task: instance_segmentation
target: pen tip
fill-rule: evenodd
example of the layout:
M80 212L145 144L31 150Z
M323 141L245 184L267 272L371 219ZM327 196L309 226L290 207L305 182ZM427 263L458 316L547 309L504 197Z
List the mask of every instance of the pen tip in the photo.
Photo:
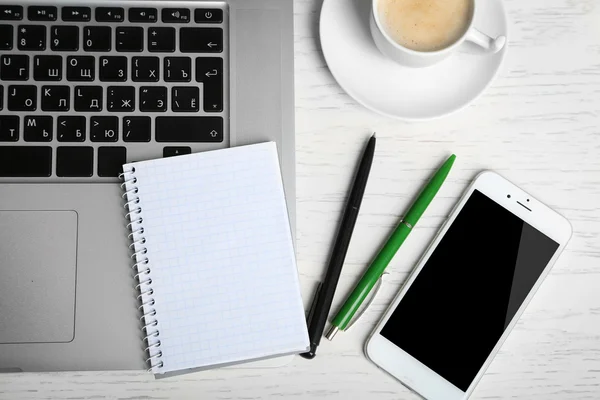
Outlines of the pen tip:
M339 328L333 325L332 326L326 335L326 338L331 342L339 330Z

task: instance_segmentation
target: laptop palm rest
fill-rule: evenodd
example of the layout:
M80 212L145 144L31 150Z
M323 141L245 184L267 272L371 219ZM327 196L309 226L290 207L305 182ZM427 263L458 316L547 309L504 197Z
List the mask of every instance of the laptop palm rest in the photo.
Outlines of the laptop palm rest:
M2 275L0 282L0 343L65 343L73 340L75 324L75 306L77 231L77 213L73 211L0 211L0 252L3 256Z
M0 372L18 369L25 371L102 370L145 369L144 350L131 258L128 246L125 213L119 184L79 184L0 184Z

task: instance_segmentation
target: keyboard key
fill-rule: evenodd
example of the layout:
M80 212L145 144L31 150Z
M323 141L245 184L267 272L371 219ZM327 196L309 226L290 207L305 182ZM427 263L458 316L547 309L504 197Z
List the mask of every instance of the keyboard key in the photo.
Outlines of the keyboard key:
M99 86L76 86L75 88L74 107L75 111L89 112L93 111L97 112L102 111L103 105L103 88Z
M3 108L4 89L4 88L1 84L0 87L0 110L4 109Z
M163 8L161 14L163 22L168 23L188 23L190 20L190 10L183 8Z
M37 87L30 85L12 85L8 87L8 99L7 103L9 111L35 111L37 107Z
M24 116L24 140L30 142L48 142L52 140L53 136L53 118L50 116Z
M90 118L90 135L91 141L96 142L116 142L118 139L118 117L110 116L96 116Z
M132 80L136 82L154 82L158 81L159 71L159 67L160 61L158 57L133 57L132 62Z
M53 6L28 6L28 19L31 21L55 21L57 18L57 7Z
M34 68L33 73L35 81L60 81L62 78L62 56L34 56Z
M194 13L196 23L221 23L223 20L223 10L219 9L196 9Z
M155 132L157 142L223 142L223 119L220 117L156 117Z
M85 117L81 116L62 116L58 117L57 130L57 137L59 142L81 142L85 141L86 135L86 121Z
M91 17L91 11L90 7L62 7L62 21L85 22L90 21Z
M69 111L70 107L70 86L42 86L41 109L44 111Z
M117 112L131 112L135 110L135 88L132 86L109 86L107 89L107 107L108 111Z
M96 22L122 22L124 19L124 9L119 7L98 7L95 9L96 17Z
M13 27L10 25L0 25L0 50L11 50L13 47Z
M130 8L128 12L130 22L148 22L152 23L157 21L157 9L153 8Z
M191 79L191 59L188 57L165 57L164 62L164 80L167 82L189 82Z
M153 52L175 52L175 28L169 27L152 27L148 29L148 51Z
M223 111L223 59L215 57L198 57L196 60L196 82L203 82L203 108L205 112L219 112Z
M18 50L40 51L45 50L46 46L46 27L39 25L18 25Z
M85 51L93 52L98 51L111 51L111 28L104 26L93 26L91 27L86 27L83 29L84 33L83 42L83 47Z
M77 51L79 48L79 28L76 26L51 26L51 49L54 51Z
M147 112L163 112L167 111L167 87L148 86L146 87L141 87L139 93L140 91L139 100L139 107L140 111Z
M172 111L177 112L195 112L199 111L199 91L198 87L189 86L187 87L172 87Z
M119 52L139 52L143 51L143 28L139 27L118 27L116 33L116 50Z
M0 5L0 20L21 20L23 17L23 8L24 7L20 6Z
M95 78L95 58L92 56L69 56L67 59L67 81L93 81Z
M17 141L19 138L19 129L20 121L18 116L10 115L0 115L0 142L9 141Z
M111 177L116 178L122 171L122 167L126 162L126 147L98 147L98 176L103 177Z
M93 173L93 147L58 147L57 152L56 175L60 177L90 177Z
M52 170L52 148L47 146L42 147L26 146L0 146L0 177L50 177Z
M0 79L6 81L26 81L29 77L29 56L25 55L0 55Z
M223 51L223 30L220 28L180 28L180 52L194 52L219 53Z
M123 117L123 140L126 142L149 142L151 139L151 121L150 117L140 116L134 117Z
M121 56L107 56L100 58L100 67L99 77L101 81L116 82L122 82L127 80L127 66L128 62L127 57Z
M169 157L188 154L191 154L191 148L186 146L187 147L164 147L163 152L163 157Z

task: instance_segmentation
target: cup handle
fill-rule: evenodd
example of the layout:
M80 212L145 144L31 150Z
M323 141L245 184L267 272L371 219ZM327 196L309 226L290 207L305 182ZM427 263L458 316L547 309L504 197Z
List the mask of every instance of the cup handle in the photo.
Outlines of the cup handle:
M502 35L495 38L489 36L474 28L471 28L467 33L466 40L475 44L479 46L488 52L493 54L498 52L505 46L506 42L506 36Z

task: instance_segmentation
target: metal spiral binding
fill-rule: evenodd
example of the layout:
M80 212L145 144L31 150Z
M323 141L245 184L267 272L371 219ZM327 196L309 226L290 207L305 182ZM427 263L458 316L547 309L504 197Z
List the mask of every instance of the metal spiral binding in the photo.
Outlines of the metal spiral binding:
M123 180L121 186L125 191L122 196L126 201L124 208L128 210L126 217L129 221L126 228L132 232L127 235L131 242L129 247L133 252L131 258L136 261L132 266L137 272L134 278L138 284L134 287L139 293L137 299L142 303L139 307L141 314L140 320L144 323L142 330L144 334L143 340L146 344L145 351L148 355L146 361L150 366L147 372L155 372L155 368L161 368L164 364L160 359L163 353L160 351L161 341L157 338L161 335L157 328L158 322L154 308L155 300L151 297L154 292L151 286L153 281L150 276L149 259L147 255L147 248L142 246L147 242L144 236L143 219L139 215L142 211L140 204L140 199L137 195L139 191L134 185L138 182L135 176L135 167L120 174L119 178Z

